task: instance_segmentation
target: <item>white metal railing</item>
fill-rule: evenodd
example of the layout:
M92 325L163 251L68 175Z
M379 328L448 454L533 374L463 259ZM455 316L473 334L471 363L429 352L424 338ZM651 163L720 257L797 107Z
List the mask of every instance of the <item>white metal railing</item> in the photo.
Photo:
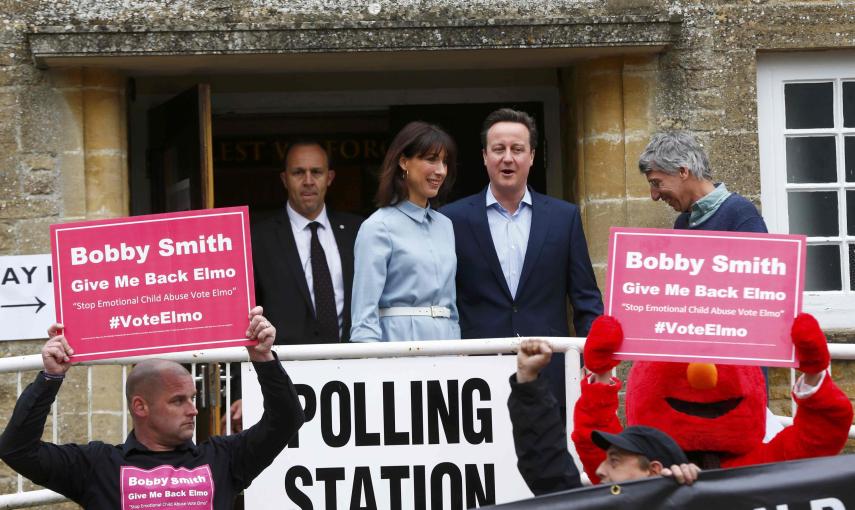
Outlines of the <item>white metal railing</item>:
M332 359L385 358L392 357L461 355L506 354L514 353L523 338L505 338L447 341L427 341L273 346L281 361ZM576 351L576 356L565 356L567 403L573 405L581 393L581 354L584 344L584 338L555 338L545 338L550 342L555 352L565 352ZM196 376L197 364L210 363L226 363L226 378L230 378L230 362L248 362L248 355L243 347L202 351L162 354L156 357L192 365L192 375ZM18 475L18 488L16 493L0 495L0 509L23 508L66 501L64 497L47 489L23 491L23 477ZM87 420L88 440L93 440L92 419L92 375L91 366L104 365L122 365L123 425L123 436L127 436L127 411L124 396L124 387L128 366L146 357L127 357L117 359L88 361L77 365L87 367ZM41 354L0 358L0 373L17 373L17 391L19 396L23 388L22 372L42 369ZM828 344L832 359L843 360L855 360L855 344ZM59 443L57 416L58 397L52 412L52 442ZM792 425L792 417L776 416L784 426ZM230 402L230 385L226 384L226 401ZM850 428L849 437L855 439L855 425ZM226 432L230 433L231 421L226 420ZM576 455L571 443L571 454ZM568 430L572 425L572 419L568 424Z

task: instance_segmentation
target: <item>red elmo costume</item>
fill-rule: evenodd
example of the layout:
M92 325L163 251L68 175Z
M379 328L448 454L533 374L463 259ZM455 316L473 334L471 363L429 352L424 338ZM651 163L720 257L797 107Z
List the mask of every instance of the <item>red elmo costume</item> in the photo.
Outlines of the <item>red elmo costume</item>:
M731 467L839 454L846 441L853 416L853 408L847 397L826 374L817 391L804 399L792 394L799 407L793 425L784 429L768 443L763 443L766 417L766 391L763 375L759 367L676 363L635 361L629 375L626 396L627 425L646 425L661 429L674 438L690 458L706 467ZM586 472L594 483L600 482L595 472L606 453L591 442L591 431L600 430L616 433L622 429L616 415L620 381L613 379L614 384L590 383L585 379L582 385L582 394L574 409L574 429L572 437ZM793 322L792 335L801 371L810 374L824 372L830 363L825 337L815 319L807 314L802 314ZM624 338L619 324L613 317L603 316L594 321L586 342L584 355L588 369L597 373L607 372L619 363L612 356Z

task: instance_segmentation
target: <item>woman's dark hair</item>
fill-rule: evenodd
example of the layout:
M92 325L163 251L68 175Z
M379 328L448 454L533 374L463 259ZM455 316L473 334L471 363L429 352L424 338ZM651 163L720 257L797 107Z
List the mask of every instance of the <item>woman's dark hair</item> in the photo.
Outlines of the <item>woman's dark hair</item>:
M409 123L397 134L388 147L380 169L378 190L375 196L375 204L379 207L394 205L408 198L408 189L404 174L399 164L401 156L408 158L417 157L421 158L440 153L443 149L446 153L447 175L436 197L430 200L431 205L435 207L442 199L453 184L456 173L456 145L451 137L438 126L420 121L415 121Z

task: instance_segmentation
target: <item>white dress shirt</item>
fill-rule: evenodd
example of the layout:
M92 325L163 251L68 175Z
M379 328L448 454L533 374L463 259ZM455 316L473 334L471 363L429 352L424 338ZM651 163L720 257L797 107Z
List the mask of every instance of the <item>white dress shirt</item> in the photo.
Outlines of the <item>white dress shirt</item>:
M486 199L487 217L491 235L498 259L512 297L516 296L527 249L532 219L532 201L530 192L527 188L515 212L511 213L501 206L493 194L489 185L486 192Z
M313 221L318 222L321 226L317 231L320 243L325 253L327 263L333 283L340 336L343 320L344 298L344 289L342 267L340 255L338 248L326 210L325 206L315 220L309 220L298 213L287 202L286 207L292 230L311 299L314 307L315 302L313 284L313 278L310 255L311 251L311 229L307 226Z

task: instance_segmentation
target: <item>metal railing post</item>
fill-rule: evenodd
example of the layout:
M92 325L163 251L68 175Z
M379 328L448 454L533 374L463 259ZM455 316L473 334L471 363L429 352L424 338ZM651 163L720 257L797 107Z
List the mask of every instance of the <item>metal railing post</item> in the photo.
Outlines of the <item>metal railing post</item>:
M281 360L347 359L486 354L500 354L513 353L524 338L489 339L448 341L429 341L353 344L295 345L274 347ZM544 338L551 343L554 352L565 352L565 380L568 410L567 436L568 448L585 480L577 453L569 439L573 429L572 418L572 409L581 394L581 354L584 344L584 338ZM198 374L197 363L224 363L249 361L245 348L238 347L205 351L173 353L157 356L162 358L193 365L191 369L194 376ZM60 502L66 499L50 490L23 491L23 478L18 476L18 493L0 495L0 508L22 508ZM23 384L21 372L42 369L41 354L0 359L0 373L17 372L18 396L21 392ZM122 428L124 437L128 434L127 405L124 395L127 373L127 365L140 361L140 356L118 359L93 361L80 364L85 366L102 365L123 365L122 375L123 421ZM828 344L832 359L843 360L855 360L855 344ZM92 377L87 375L89 437L97 435L92 429ZM57 402L52 409L53 442L58 442L60 438ZM785 425L792 425L792 417L776 416ZM855 425L849 431L849 438L855 438ZM231 392L228 386L226 390L227 402L231 400ZM226 364L226 376L231 375L231 368ZM226 430L230 430L230 420L227 420Z

